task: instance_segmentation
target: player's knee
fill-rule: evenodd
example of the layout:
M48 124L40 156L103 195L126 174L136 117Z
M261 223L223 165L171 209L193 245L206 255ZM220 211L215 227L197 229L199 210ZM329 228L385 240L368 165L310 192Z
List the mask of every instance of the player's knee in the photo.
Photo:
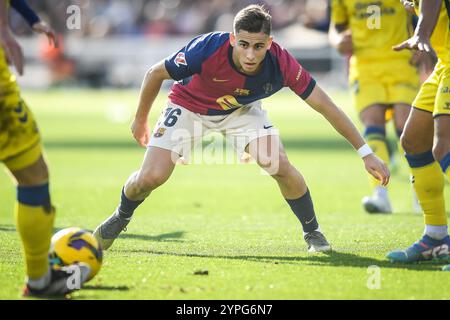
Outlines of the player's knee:
M406 132L405 131L401 134L400 138L400 142L403 149L407 154L415 154L419 153L419 148L421 148L421 147L418 142L418 139L414 139L414 137L410 135Z
M273 168L271 175L276 179L282 179L286 177L290 176L291 171L294 169L290 162L285 154L281 154L278 158L272 165L272 170Z
M433 155L436 160L439 161L445 157L450 151L450 137L444 137L437 135L437 140L433 148Z

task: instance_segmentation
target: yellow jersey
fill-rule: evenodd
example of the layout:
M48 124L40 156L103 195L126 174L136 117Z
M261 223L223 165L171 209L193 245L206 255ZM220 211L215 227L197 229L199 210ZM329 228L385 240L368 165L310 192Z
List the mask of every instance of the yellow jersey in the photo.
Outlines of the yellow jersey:
M430 39L432 47L435 50L438 57L443 63L450 63L450 0L442 0L442 4L438 20L432 35ZM414 8L418 16L420 13L420 9L419 0L414 0Z
M353 58L363 62L367 61L370 62L387 59L407 59L411 57L411 53L406 51L395 52L392 47L404 41L410 37L413 31L412 24L412 17L404 8L399 0L331 0L332 7L331 20L336 25L345 25L352 31L353 53Z

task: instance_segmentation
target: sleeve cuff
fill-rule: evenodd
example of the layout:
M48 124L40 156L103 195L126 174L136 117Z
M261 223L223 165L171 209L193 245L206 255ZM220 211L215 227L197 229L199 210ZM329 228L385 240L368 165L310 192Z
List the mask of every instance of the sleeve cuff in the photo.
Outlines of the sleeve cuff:
M312 77L307 87L306 88L300 96L303 100L307 99L312 92L316 84L315 78L314 80Z

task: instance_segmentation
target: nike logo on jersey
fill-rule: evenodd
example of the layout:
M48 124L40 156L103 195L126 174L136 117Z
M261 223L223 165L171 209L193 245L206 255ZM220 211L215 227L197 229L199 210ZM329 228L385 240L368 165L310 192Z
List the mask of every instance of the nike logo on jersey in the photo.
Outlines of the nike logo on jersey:
M263 129L268 129L273 127L273 125L265 126L266 125L262 126L265 128Z
M231 81L229 79L225 79L221 80L223 79L218 79L214 77L213 80L215 82L226 82Z

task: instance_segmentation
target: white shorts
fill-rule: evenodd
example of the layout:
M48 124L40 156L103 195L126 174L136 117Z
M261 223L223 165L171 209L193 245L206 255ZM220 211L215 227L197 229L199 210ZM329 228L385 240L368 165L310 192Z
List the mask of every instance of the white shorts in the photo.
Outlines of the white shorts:
M158 147L173 151L189 162L191 152L195 146L199 144L204 136L213 132L219 132L225 137L227 142L231 144L236 151L239 159L243 156L246 147L251 141L264 136L273 135L278 135L278 130L274 128L267 116L267 112L261 108L261 102L259 101L242 107L230 114L224 115L202 115L191 111L181 106L168 102L167 107L163 110L153 131L148 146Z

